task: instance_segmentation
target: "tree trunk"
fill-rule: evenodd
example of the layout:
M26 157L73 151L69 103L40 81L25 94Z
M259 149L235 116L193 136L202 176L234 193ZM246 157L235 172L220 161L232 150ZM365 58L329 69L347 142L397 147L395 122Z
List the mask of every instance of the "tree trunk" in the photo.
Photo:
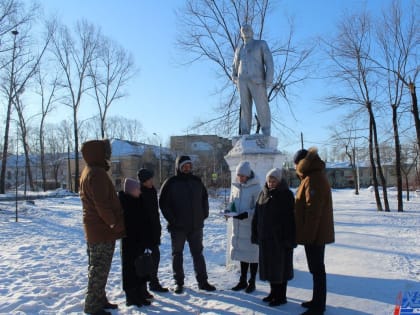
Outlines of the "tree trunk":
M390 210L387 193L387 188L386 179L383 173L381 162L379 146L377 134L376 122L374 116L371 106L370 102L369 101L368 110L369 112L372 131L373 138L374 142L377 167L382 186L383 196L385 208L385 211L390 211Z
M408 173L404 175L406 184L406 195L407 193L406 200L409 201L410 201L410 193L409 184L408 177Z
M39 135L40 147L40 160L41 166L40 164L41 169L42 185L42 186L44 193L47 189L46 184L47 184L46 175L45 154L44 135L43 127L44 121L42 118L40 125Z
M78 150L79 144L78 132L77 113L77 108L75 107L73 108L73 112L74 138L74 142L75 146L74 149L75 169L74 190L74 192L78 193L79 191L79 154Z
M402 212L403 210L403 193L401 167L401 148L399 134L398 123L398 119L397 106L393 105L392 106L392 116L394 136L395 148L395 160L396 158L395 168L397 180L397 194L398 212Z
M375 198L377 207L377 211L383 211L382 205L381 201L378 187L378 183L376 171L376 164L374 159L373 146L373 134L372 121L372 117L370 117L369 130L369 156L371 165L372 177L373 184L374 188Z
M0 180L0 194L5 194L5 181L6 177L7 161L8 154L9 132L10 123L11 109L12 103L11 98L11 96L8 104L6 117L5 128L5 132L3 142L2 163L1 167Z
M30 157L29 156L29 147L25 139L25 142L23 146L24 147L25 161L26 175L29 181L29 184L31 191L35 191L35 187L32 174ZM26 179L25 177L25 181L26 183Z
M412 101L412 114L413 114L416 131L418 148L420 149L420 122L418 106L416 92L416 88L414 82L410 82L408 85L409 88Z

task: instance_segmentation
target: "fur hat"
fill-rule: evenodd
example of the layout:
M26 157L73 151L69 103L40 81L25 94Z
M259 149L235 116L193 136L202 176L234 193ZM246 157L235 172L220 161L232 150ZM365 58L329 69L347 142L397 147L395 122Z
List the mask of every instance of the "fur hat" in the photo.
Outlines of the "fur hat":
M236 174L238 175L242 175L248 177L250 177L252 173L251 167L249 162L247 161L241 161L236 168Z
M183 165L188 164L186 163L191 163L192 165L192 161L190 157L186 155L181 155L183 156L179 156L176 160L176 169L180 171L181 171Z
M302 149L298 151L297 151L294 156L293 158L294 162L294 164L298 164L301 160L305 158L308 152L306 149Z
M148 180L154 176L153 172L148 170L144 168L143 168L139 170L137 175L140 182L143 183L147 181Z
M273 177L277 179L280 182L282 179L282 169L278 168L274 168L270 170L269 170L267 174L266 175L266 180L268 183L269 177Z
M137 180L130 178L126 178L124 182L124 192L127 193L131 192L133 189L138 188L139 188L139 182Z

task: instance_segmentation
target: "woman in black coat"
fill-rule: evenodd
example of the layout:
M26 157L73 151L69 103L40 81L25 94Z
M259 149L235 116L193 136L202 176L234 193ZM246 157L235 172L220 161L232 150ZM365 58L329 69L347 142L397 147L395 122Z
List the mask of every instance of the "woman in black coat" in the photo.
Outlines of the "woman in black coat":
M287 303L286 294L287 286L287 282L293 278L293 250L296 246L295 239L294 197L282 175L281 169L275 168L268 172L266 178L266 183L258 198L252 225L252 242L259 245L259 272L261 280L265 280L270 282L271 291L268 296L262 300L268 302L270 306L276 306Z
M159 249L161 234L161 227L157 191L153 184L153 172L143 168L138 171L138 178L140 182L140 188L141 192L140 199L141 210L148 214L148 229L151 231L148 239L148 248L150 248L152 252L151 257L152 255L153 269L150 277L149 290L157 292L168 292L169 290L161 285L158 278L158 271L160 260L160 249Z
M140 186L138 180L127 178L124 184L124 191L120 191L118 194L123 210L126 229L126 237L122 238L121 245L122 275L123 286L126 296L126 306L134 305L138 306L147 305L151 305L149 300L152 296L147 292L146 284L149 279L137 277L135 266L135 260L140 254L144 253L145 249L150 249L155 242L152 235L153 231L149 214L141 208L140 191Z

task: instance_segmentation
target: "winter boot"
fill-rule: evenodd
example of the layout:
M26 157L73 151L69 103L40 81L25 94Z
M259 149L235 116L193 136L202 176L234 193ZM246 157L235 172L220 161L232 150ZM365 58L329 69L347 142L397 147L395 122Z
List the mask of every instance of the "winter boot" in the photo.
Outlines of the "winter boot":
M130 289L125 291L126 297L126 306L130 306L134 305L135 306L140 307L143 305L142 300L138 295L138 290L134 289Z
M158 282L150 282L149 285L149 289L150 291L164 293L169 291L169 289L164 287Z
M324 313L324 311L323 310L309 309L308 310L300 314L303 315L323 315Z
M138 296L140 300L143 305L149 305L152 303L148 300L155 298L154 297L149 291L148 293L146 281L139 286L138 290Z
M200 282L198 286L200 290L209 291L215 291L216 289L216 287L208 283L207 279L206 281L205 281L201 283Z
M247 285L246 277L244 277L241 275L240 279L237 285L233 287L232 288L233 291L239 291L247 288L248 284Z
M94 313L91 314L93 315L112 315L112 313L107 311L103 309Z
M118 305L113 303L110 303L108 300L103 307L103 309L107 310L108 309L118 309Z
M176 294L182 294L184 291L183 285L181 284L176 284L174 291Z
M246 293L251 293L255 291L256 287L255 282L255 278L250 278L250 281L249 279L248 284L245 290Z
M273 307L285 304L287 303L287 300L285 296L286 294L286 289L287 283L277 283L272 285L274 286L273 299L269 302L269 306Z
M273 285L270 281L270 292L267 296L262 299L263 302L272 302L270 301L274 298Z

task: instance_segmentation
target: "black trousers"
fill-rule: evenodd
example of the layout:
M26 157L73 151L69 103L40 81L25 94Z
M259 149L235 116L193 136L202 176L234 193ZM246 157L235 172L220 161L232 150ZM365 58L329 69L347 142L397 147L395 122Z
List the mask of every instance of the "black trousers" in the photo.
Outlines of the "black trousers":
M325 252L325 245L304 245L308 266L309 270L312 275L313 279L313 293L312 304L314 309L321 310L325 310L326 300L326 276L324 260Z
M130 291L132 292L139 289L144 287L148 279L138 277L136 272L135 265L135 261L140 252L141 253L144 252L144 248L137 245L126 238L121 239L121 252L122 272L122 276L123 290L127 292Z
M157 245L150 248L152 252L151 254L153 265L153 269L150 278L150 283L153 284L159 284L158 274L158 270L160 261L160 250L158 245Z
M174 230L170 232L171 236L172 248L172 264L174 277L176 284L180 285L184 285L184 280L185 276L183 266L183 253L185 242L188 242L193 261L194 269L196 278L199 284L207 281L208 275L207 277L206 265L205 260L203 254L203 229L197 229L192 231Z

